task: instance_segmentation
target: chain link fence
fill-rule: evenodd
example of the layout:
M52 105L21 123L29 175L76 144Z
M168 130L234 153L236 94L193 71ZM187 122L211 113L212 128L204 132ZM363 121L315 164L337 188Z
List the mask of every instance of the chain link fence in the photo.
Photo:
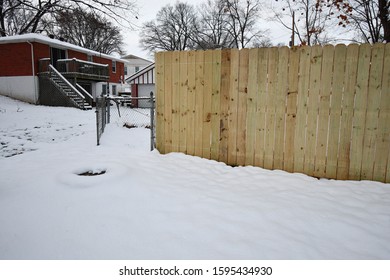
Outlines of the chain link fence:
M107 117L109 110L108 112L107 98L105 97L97 97L96 100L96 112L95 110L96 115L96 119L97 137L97 145L100 145L100 139L102 134L103 134L105 127L108 122L107 123L108 115Z
M150 146L152 151L155 146L155 116L154 112L155 108L155 99L152 91L149 97L116 97L118 96L101 97L96 99L96 109L97 131L97 145L100 145L100 138L104 131L105 126L108 122L123 127L130 128L145 128L150 129Z

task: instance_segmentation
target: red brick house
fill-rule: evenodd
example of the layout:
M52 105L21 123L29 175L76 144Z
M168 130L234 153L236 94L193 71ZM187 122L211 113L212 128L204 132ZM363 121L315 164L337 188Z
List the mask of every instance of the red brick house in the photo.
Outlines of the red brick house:
M38 104L60 106L72 106L84 109L91 108L92 99L103 93L109 93L115 95L120 91L124 85L124 60L84 48L59 40L36 34L27 34L0 38L0 94L31 103Z

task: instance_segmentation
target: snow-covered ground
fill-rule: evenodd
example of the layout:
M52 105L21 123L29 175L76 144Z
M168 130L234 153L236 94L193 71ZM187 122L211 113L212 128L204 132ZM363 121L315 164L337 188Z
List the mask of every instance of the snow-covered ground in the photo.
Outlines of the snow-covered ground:
M364 181L360 182L321 180L302 175L251 167L230 167L222 163L176 153L161 155L156 151L149 152L149 130L142 128L127 129L113 124L107 126L100 145L96 147L95 112L69 108L58 108L31 105L0 96L0 259L390 259L390 184ZM78 176L86 171L107 171L99 176Z

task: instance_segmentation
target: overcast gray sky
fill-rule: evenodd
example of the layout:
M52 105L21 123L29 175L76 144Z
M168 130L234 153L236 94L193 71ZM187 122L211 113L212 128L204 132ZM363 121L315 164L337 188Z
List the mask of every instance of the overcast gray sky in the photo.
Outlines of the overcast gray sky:
M139 15L137 20L134 16L134 22L137 26L141 27L143 22L149 21L155 19L158 11L164 6L168 4L173 4L177 2L176 0L137 0L137 4L139 7ZM124 35L125 51L127 54L131 54L142 57L148 59L153 59L147 52L143 51L139 43L139 28L138 30L132 31L124 30L123 35ZM262 29L270 29L269 38L276 44L281 42L287 45L289 40L290 32L282 27L277 23L259 19ZM207 0L190 0L192 1L181 0L182 2L186 2L196 6L200 4L205 2Z

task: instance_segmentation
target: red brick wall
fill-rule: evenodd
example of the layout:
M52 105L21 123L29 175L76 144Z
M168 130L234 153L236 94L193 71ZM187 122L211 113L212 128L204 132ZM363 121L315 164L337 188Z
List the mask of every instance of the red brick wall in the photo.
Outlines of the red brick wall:
M32 75L31 54L31 46L26 42L20 43L0 44L0 76L28 76ZM109 65L110 78L109 82L116 83L123 80L124 74L124 64L120 62L116 62L116 73L112 73L112 62L108 59L95 56L94 55L93 60L95 62ZM50 58L50 46L40 43L34 42L33 44L34 48L35 74L37 74L39 70L38 68L39 60L43 58ZM75 58L83 60L87 60L87 54L71 50L68 50L68 58Z
M22 43L0 44L0 76L32 76L31 50L31 46L26 42ZM37 43L33 43L34 49L35 73L39 72L38 71L38 62L40 58L50 57L50 50L48 46L43 44Z
M116 64L116 74L114 79L116 79L116 81L112 81L118 83L119 81L124 82L124 63L120 62L117 61Z
M69 59L74 58L86 61L88 60L87 54L78 52L73 50L68 50L68 57Z
M17 43L13 44L0 44L0 76L25 76L32 75L31 53L31 49L29 43Z
M50 47L47 45L40 43L34 42L34 51L35 69L35 73L38 73L39 69L38 70L39 64L39 60L43 58L50 58Z

